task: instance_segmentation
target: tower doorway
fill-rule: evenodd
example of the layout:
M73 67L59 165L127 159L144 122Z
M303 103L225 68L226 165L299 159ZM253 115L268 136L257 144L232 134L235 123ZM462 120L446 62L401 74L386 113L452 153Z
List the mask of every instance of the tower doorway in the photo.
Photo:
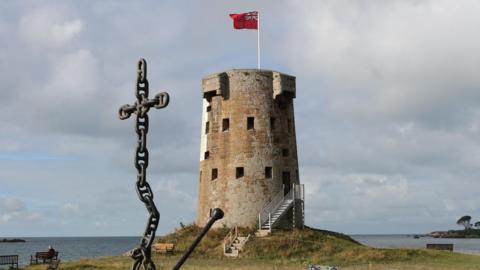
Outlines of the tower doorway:
M290 192L291 188L291 183L290 172L288 171L284 171L282 174L282 180L284 192L284 195L286 195Z

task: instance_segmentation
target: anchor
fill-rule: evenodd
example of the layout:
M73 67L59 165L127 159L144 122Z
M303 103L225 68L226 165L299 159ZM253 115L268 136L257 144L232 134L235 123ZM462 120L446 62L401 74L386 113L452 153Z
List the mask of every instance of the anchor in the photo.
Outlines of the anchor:
M137 99L133 105L126 104L120 107L119 112L119 118L122 120L128 119L132 114L136 114L135 130L138 138L135 154L134 163L137 173L136 190L139 198L144 204L150 215L148 219L146 228L139 246L133 250L131 256L134 261L131 270L157 270L151 256L151 247L154 241L160 218L160 214L156 207L153 198L153 192L147 180L146 172L149 162L149 155L147 147L147 136L149 125L148 113L151 108L161 109L167 107L169 103L169 97L168 93L164 92L157 94L153 99L149 99L149 84L147 78L147 65L146 60L142 58L138 61L137 68L137 72L136 89L135 94ZM190 246L176 264L173 269L178 270L189 257L203 237L217 220L223 218L224 214L221 209L215 208L212 212L211 218L204 227Z

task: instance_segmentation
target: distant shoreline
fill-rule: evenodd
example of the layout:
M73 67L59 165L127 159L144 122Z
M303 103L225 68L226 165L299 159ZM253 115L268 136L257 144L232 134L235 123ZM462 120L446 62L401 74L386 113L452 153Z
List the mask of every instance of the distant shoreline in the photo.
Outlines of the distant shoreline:
M23 239L9 239L3 238L5 239L0 239L0 243L23 243L27 241Z
M480 229L468 229L466 230L459 230L439 231L435 231L428 234L428 236L435 238L454 238L465 239L463 238L471 239L480 238Z

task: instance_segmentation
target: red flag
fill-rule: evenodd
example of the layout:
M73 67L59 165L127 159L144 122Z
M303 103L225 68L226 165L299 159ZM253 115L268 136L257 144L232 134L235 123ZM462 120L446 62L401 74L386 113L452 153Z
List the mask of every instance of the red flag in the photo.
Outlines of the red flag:
M236 14L230 14L229 16L233 19L233 23L234 29L258 29L258 14L257 10L252 12Z

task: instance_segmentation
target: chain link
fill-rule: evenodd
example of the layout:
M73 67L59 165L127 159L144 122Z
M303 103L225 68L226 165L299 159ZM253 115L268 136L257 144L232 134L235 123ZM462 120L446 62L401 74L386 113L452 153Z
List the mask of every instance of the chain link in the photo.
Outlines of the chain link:
M155 234L159 223L160 215L155 205L153 198L153 192L146 178L146 172L149 162L149 153L147 147L147 135L149 127L148 111L153 107L157 109L163 108L167 106L169 102L169 95L165 92L158 94L152 99L148 99L149 91L149 84L147 78L147 67L145 59L140 59L137 66L137 74L136 91L135 93L137 100L133 105L122 105L119 111L119 118L123 120L129 118L133 112L136 114L135 130L138 138L135 154L134 163L137 173L136 190L139 198L145 205L150 215L147 224L143 237L138 248L134 249L131 256L134 260L131 270L155 270L156 268L151 258L151 246L155 238Z

